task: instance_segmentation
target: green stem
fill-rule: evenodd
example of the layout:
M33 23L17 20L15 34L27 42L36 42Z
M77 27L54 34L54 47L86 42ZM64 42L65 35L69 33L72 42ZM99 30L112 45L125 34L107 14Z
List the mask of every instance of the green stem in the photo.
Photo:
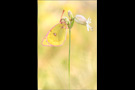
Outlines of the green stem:
M69 82L69 90L70 88L70 54L71 42L71 27L69 30L69 57L68 66L68 70Z

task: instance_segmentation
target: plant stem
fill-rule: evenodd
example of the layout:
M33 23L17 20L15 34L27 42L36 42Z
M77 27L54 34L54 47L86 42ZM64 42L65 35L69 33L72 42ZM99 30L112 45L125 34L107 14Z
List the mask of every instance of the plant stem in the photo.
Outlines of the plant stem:
M70 54L71 42L71 27L69 30L69 57L68 66L68 70L69 82L69 90L70 88Z

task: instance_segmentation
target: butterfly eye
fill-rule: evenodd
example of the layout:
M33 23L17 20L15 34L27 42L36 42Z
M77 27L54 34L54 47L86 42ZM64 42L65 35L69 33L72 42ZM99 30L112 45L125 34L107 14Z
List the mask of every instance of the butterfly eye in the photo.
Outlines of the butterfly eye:
M56 33L53 33L54 36L56 36Z

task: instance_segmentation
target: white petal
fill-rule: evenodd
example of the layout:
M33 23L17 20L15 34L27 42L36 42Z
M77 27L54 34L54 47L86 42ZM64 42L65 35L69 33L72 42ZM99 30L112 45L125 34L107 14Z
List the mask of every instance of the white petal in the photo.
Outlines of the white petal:
M87 23L90 24L91 23L91 19L89 18L88 17Z
M87 26L87 31L89 31L89 24L85 25Z
M88 32L90 28L92 32L93 31L92 27L87 23L86 26L87 26L87 30Z
M92 31L93 31L91 26L89 24L91 23L91 19L89 17L86 22L87 30L89 31L90 28L91 30Z

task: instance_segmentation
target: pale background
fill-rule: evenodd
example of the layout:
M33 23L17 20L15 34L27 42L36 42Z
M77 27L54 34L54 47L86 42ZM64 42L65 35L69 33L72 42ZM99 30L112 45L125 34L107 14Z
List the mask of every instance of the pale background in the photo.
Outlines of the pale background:
M68 89L68 57L69 41L68 36L69 34L67 32L67 38L63 46L57 47L46 47L41 45L41 42L44 37L47 33L53 26L59 22L62 12L63 8L65 11L64 16L68 16L67 11L69 10L73 13L74 17L76 15L82 15L86 18L90 17L92 22L90 25L92 26L94 31L89 31L88 33L86 26L80 25L75 22L73 27L71 30L71 59L70 63L71 69L70 68L71 79L70 84L71 82L71 89L97 89L97 1L93 0L89 1L44 1L38 0L38 78L38 89Z

